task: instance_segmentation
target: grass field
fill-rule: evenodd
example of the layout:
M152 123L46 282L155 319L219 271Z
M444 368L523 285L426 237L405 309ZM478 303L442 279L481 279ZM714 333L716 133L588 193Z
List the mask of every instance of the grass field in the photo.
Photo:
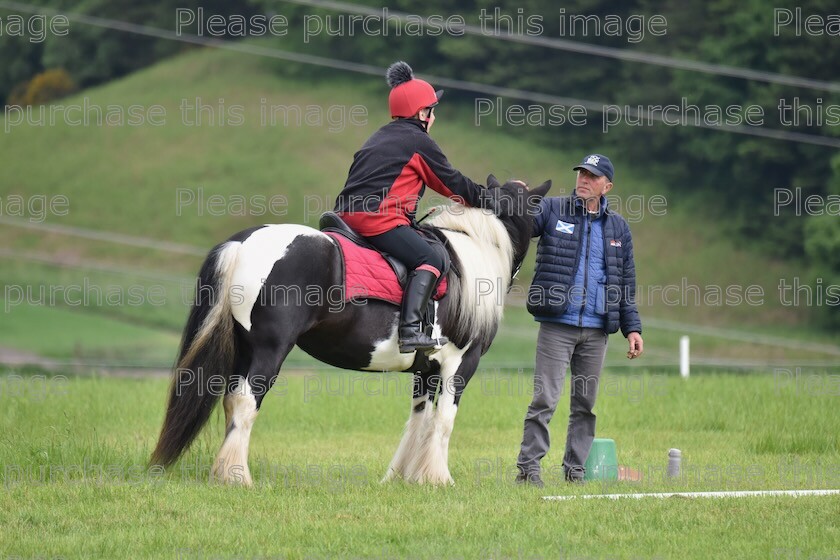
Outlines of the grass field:
M615 191L627 216L629 196L664 195L668 202L665 215L645 214L632 222L646 350L642 360L626 361L624 339L612 337L598 407L598 436L616 439L620 463L643 472L643 481L566 486L559 478L568 397L562 401L554 428L554 448L544 463L545 491L512 484L524 410L528 403L537 327L515 293L510 296L499 334L464 397L451 444L450 467L457 484L447 489L379 483L398 442L410 406L408 375L338 372L294 349L278 385L267 397L251 442L253 489L208 485L207 474L224 432L218 413L184 460L164 474L145 467L162 421L167 382L163 377L99 377L86 365L79 371L0 367L0 560L11 558L491 558L495 559L710 558L826 559L840 554L840 497L545 502L542 495L629 492L840 488L839 337L809 324L808 304L784 304L778 294L779 281L808 277L795 261L777 262L735 247L700 210L615 153L621 176ZM168 116L166 126L9 126L0 116L0 285L0 347L70 362L167 367L174 359L201 255L147 246L156 240L205 251L235 231L263 222L316 223L320 210L331 208L355 150L386 118L382 80L335 79L314 82L238 53L195 50L119 80L60 101L64 104L163 106ZM534 183L553 177L555 195L570 191L572 164L593 147L537 145L495 127L474 126L468 108L442 104L434 135L453 162L472 178L519 176ZM259 112L263 104L321 108L341 104L367 107L366 123L329 131L330 124L261 126ZM198 195L285 197L283 216L253 208L213 216L206 205L178 206L179 189ZM716 288L759 286L764 294L760 305L707 301L667 304L660 289L695 285L703 298ZM181 121L180 106L198 100L215 107L244 106L244 124L190 126ZM675 377L677 344L688 333L696 362L792 364L738 371L694 367L689 381ZM8 216L10 196L67 196L68 215ZM669 447L683 449L685 477L673 481L663 476ZM520 293L533 276L533 249L517 281ZM64 295L77 286L93 300L74 306ZM139 246L116 238L117 234L141 237ZM57 297L42 299L39 289L58 289ZM72 233L48 229L53 225L85 229Z
M821 375L822 391L791 383L783 384L769 375L708 374L685 380L653 374L605 374L597 407L599 436L617 440L619 463L643 471L642 482L593 482L572 488L559 480L568 398L562 401L553 427L555 448L543 462L546 489L522 488L512 483L523 415L532 391L527 376L482 371L466 391L451 443L450 465L456 486L441 488L379 482L396 447L410 404L407 375L309 373L285 375L266 399L251 442L251 465L256 485L250 489L209 485L205 479L224 429L217 413L192 450L165 475L144 466L160 426L167 384L163 379L67 377L9 374L0 377L0 463L3 467L0 501L0 550L5 558L397 558L827 558L838 553L840 497L806 497L545 502L541 496L598 493L717 490L820 489L840 487L840 418L835 412L838 376ZM684 476L676 481L663 477L669 447L682 449Z

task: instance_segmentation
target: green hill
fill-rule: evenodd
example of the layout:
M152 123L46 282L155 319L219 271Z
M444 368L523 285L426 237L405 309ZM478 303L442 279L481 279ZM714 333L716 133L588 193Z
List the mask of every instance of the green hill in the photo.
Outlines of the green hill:
M0 223L4 318L0 327L0 345L61 357L115 357L130 361L165 361L174 354L179 331L185 318L190 279L202 262L199 254L235 231L260 223L287 222L315 225L320 212L331 207L355 152L368 135L388 120L384 80L337 73L334 79L316 82L294 76L259 58L222 51L195 50L122 79L31 111L28 125L12 112L0 121ZM673 363L680 334L693 331L692 348L699 357L752 360L822 360L838 354L788 345L749 341L763 336L835 345L839 341L809 327L806 306L785 304L779 297L780 278L791 284L807 275L793 263L777 262L737 249L689 205L673 198L665 187L620 153L610 154L617 167L615 202L632 223L642 312L645 320L648 364ZM492 172L501 178L518 177L535 184L552 177L555 195L572 190L574 165L584 153L598 150L598 146L545 147L489 124L474 125L471 107L443 103L432 133L453 163L468 175L481 180ZM536 327L513 294L499 339L484 364L532 364ZM28 295L26 288L85 285L95 301L95 286L144 293L145 303L94 301L76 307ZM139 245L116 234L186 246L187 252ZM81 118L73 106L89 107L87 126L66 124L65 117ZM702 327L726 328L747 335L741 338L691 329ZM533 251L518 279L524 290L533 272ZM609 363L619 365L624 344L614 340ZM62 201L69 203L53 212L41 212L41 202ZM54 341L45 325L68 331L60 344ZM96 124L97 111L122 124ZM132 335L113 327L113 320L131 324ZM12 203L21 198L27 207L21 216ZM300 353L289 358L299 364L312 363ZM150 286L164 294L151 303ZM754 305L743 303L749 285ZM104 233L100 240L78 229ZM76 328L76 317L83 316L85 328ZM75 230L54 230L52 226L70 226Z

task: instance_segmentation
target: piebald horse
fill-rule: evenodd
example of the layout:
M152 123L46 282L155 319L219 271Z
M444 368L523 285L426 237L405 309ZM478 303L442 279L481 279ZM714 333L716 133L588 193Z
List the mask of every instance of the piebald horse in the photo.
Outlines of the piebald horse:
M448 465L449 441L461 395L495 336L502 316L504 297L529 248L535 212L551 181L529 191L523 183L514 180L502 185L490 175L482 209L453 204L441 207L421 228L430 229L444 241L451 258L447 295L438 302L435 327L450 341L428 354L399 354L397 336L399 308L391 303L370 299L362 305L337 305L326 301L331 290L343 289L342 257L336 241L323 232L297 224L265 225L241 231L211 250L200 271L195 298L184 332L170 390L164 422L151 463L171 466L191 444L209 418L214 405L222 395L226 426L224 441L211 469L211 480L252 485L248 462L249 437L263 400L278 375L284 360L295 344L316 359L336 367L352 370L409 372L413 373L413 401L404 433L383 481L398 478L417 483L453 484Z

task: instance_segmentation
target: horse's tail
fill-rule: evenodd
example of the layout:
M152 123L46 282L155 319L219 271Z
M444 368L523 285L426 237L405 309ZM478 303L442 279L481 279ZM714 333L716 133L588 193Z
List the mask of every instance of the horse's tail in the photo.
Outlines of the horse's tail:
M230 241L214 247L202 266L197 282L195 299L183 334L179 355L174 371L164 423L155 449L151 457L151 464L170 466L189 447L207 421L220 395L224 394L233 368L236 350L233 319L230 300L231 278L236 265L240 242Z

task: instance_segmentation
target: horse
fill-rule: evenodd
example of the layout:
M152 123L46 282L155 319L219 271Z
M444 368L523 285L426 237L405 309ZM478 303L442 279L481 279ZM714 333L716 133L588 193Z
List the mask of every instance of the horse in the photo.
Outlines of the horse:
M509 181L502 185L490 174L481 208L470 208L456 203L435 208L436 213L420 227L438 235L444 242L451 259L447 293L438 303L434 328L447 337L449 342L426 353L399 353L397 335L399 306L370 298L361 305L336 306L324 300L331 290L343 287L342 258L336 240L321 231L294 223L251 227L214 246L199 271L195 297L184 330L171 384L163 425L149 464L170 466L182 455L205 425L219 397L223 396L226 429L224 439L210 472L211 481L251 486L253 481L248 466L249 437L264 398L278 376L283 362L295 344L319 361L348 370L412 372L413 394L409 417L400 442L382 482L400 478L409 482L441 485L454 484L448 465L449 442L461 395L495 336L502 316L504 297L528 251L536 209L552 184L548 181L530 191L521 181ZM318 297L288 298L291 287Z

